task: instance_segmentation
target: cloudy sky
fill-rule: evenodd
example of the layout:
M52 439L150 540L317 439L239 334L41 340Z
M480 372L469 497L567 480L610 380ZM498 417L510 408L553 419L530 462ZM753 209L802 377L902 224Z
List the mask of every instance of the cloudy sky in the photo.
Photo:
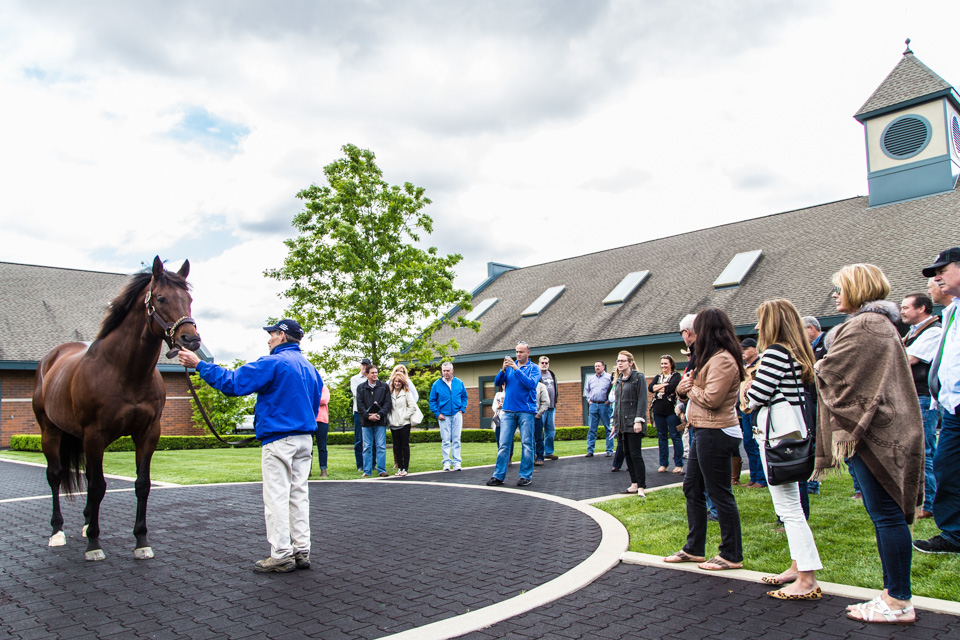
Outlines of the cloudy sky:
M863 128L851 117L900 59L907 36L917 57L950 82L960 83L956 35L960 6L957 1L845 0L671 2L667 0L341 0L103 2L7 1L0 4L0 233L0 261L130 273L158 254L175 268L189 257L197 318L205 342L220 361L256 358L266 350L262 321L283 311L279 284L262 277L263 269L281 265L299 190L323 180L322 170L348 142L374 151L389 183L411 182L426 188L436 229L429 242L445 253L463 253L457 285L470 290L485 278L488 260L524 266L867 193Z

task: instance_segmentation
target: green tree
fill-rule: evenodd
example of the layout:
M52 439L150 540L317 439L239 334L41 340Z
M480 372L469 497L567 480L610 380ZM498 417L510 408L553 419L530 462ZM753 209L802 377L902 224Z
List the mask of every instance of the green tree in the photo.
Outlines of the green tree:
M470 310L470 293L453 287L454 267L462 258L461 254L439 255L436 247L418 248L422 234L432 234L433 219L422 210L432 202L424 196L424 189L407 182L402 187L386 183L371 151L348 144L342 147L343 156L325 167L326 186L313 185L297 194L305 208L292 219L298 236L284 241L289 251L281 268L267 270L264 275L289 284L283 295L289 300L288 312L308 331L320 330L334 334L336 342L322 351L317 361L323 371L335 371L348 363L367 356L378 366L404 352L404 359L425 362L458 348L454 339L439 345L431 336L445 321L479 330L479 323L443 317L453 305Z
M256 399L255 395L240 397L227 396L211 387L201 379L197 373L192 373L191 381L204 408L214 428L221 434L232 433L245 417L253 414L253 409ZM193 413L193 427L206 431L207 427L194 399L190 400ZM241 360L235 360L233 364L224 368L235 370L246 363Z

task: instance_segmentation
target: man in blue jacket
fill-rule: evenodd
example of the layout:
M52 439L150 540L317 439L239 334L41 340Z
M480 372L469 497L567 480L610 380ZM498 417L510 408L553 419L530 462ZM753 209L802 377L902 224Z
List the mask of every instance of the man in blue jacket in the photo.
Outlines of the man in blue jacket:
M489 487L503 485L510 456L510 446L518 427L520 428L522 453L517 486L531 485L534 466L534 425L536 410L536 391L540 376L540 369L529 360L529 346L521 340L516 347L516 361L506 355L501 370L494 380L494 386L504 385L504 403L500 414L501 428L498 454L494 474L486 483Z
M429 408L438 418L442 442L441 446L443 471L461 471L461 446L462 416L467 407L468 397L463 382L453 375L454 369L451 362L443 362L441 366L442 377L433 383L429 397Z
M255 409L255 433L262 446L261 460L267 537L271 547L271 557L255 562L254 571L261 573L278 572L283 573L310 568L310 538L308 481L312 463L313 433L316 429L316 416L319 409L323 384L320 374L302 354L299 343L304 334L299 324L290 318L264 328L269 334L268 345L271 353L233 371L200 360L193 351L181 350L178 359L183 366L195 369L202 379L229 397L258 393Z

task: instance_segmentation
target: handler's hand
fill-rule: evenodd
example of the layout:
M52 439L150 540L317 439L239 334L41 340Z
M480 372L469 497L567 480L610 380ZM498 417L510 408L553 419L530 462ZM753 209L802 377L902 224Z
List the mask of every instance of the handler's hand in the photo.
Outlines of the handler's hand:
M440 414L436 417L438 417L438 420L443 421L445 420L445 416L442 414Z
M179 352L178 357L180 364L188 368L196 368L196 366L200 361L199 357L197 356L195 352L184 349L181 348Z

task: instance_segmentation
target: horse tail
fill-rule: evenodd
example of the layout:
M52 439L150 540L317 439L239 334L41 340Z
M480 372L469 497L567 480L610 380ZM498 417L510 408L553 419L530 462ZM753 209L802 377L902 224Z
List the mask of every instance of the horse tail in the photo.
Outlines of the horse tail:
M81 492L83 488L85 460L81 438L63 432L61 436L60 447L60 459L62 472L61 489L69 494Z

